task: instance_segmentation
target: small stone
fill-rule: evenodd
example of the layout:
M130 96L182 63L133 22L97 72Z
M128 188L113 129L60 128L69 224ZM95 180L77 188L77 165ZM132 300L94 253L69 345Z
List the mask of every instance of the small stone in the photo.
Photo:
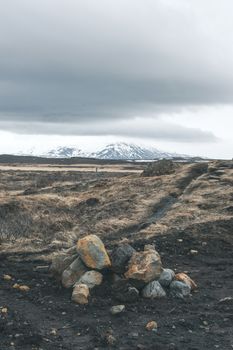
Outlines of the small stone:
M115 337L111 334L107 334L106 337L106 341L108 345L113 346L117 343L115 342L117 342Z
M87 285L90 290L96 286L101 284L103 280L103 276L100 272L92 270L91 271L87 271L76 283L77 284L83 284Z
M62 274L62 283L65 288L69 288L74 285L81 276L86 272L87 272L87 269L80 258L81 257L77 257L72 263Z
M89 235L85 237L78 240L77 245L77 249L78 253L85 264L87 266L91 268L100 270L111 266L111 263L108 255L104 245L100 238L95 235Z
M111 262L112 266L111 267L113 271L117 273L122 274L126 271L126 267L129 260L135 252L136 252L134 248L127 243L120 243L118 247L114 248L111 254Z
M233 305L233 297L229 297L231 296L227 297L226 297L219 300L219 302L220 304Z
M17 289L19 289L20 285L17 283L15 283L12 287L12 288Z
M157 281L153 281L146 285L142 291L142 296L145 298L150 298L152 299L157 298L161 298L166 296L166 293L159 282Z
M57 331L54 327L50 332L51 335L55 335L56 336L57 335Z
M158 326L156 321L152 321L148 322L146 326L146 330L151 331L157 331Z
M110 311L112 315L116 315L123 312L125 309L125 305L115 305L117 306L112 306L110 310Z
M139 333L137 332L131 332L127 335L131 338L138 338L139 337Z
M82 304L88 304L89 290L88 286L84 284L78 284L74 287L72 295L72 299L75 303Z
M170 285L170 292L172 296L180 298L183 298L189 295L190 295L191 289L191 287L187 284L183 282L179 281L173 281Z
M177 239L178 242L181 243L183 242L183 239Z
M207 321L203 321L203 324L206 326L208 326L208 322Z
M192 250L194 249L190 250L190 254L193 255L197 255L198 253L198 251L196 250Z
M125 274L126 279L133 279L142 281L146 283L158 279L162 271L162 265L161 261L160 256L156 250L152 249L148 249L148 250L141 252L137 252L133 254L129 262L128 266L128 270Z
M8 312L8 308L5 307L1 309L1 313L3 314L7 314Z
M187 274L183 273L179 273L175 275L175 280L180 281L185 283L191 287L191 290L193 290L197 289L197 285L196 284Z
M25 285L21 285L23 286L19 286L18 288L20 291L27 292L30 290L30 287L29 287Z
M3 279L7 281L13 280L11 279L13 278L9 275L5 274L4 276L3 274Z
M175 272L173 270L169 269L163 269L163 270L160 276L158 281L159 281L160 284L164 287L168 287L174 278L175 276Z

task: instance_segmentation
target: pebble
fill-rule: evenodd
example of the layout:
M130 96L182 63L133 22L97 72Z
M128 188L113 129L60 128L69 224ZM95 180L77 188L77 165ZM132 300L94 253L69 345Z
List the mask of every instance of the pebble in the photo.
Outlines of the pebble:
M51 335L57 335L57 331L54 327L50 332Z
M7 281L13 280L12 279L12 277L10 275L6 274L4 276L3 274L3 279Z
M146 330L151 331L157 331L158 326L156 321L152 321L148 322L146 326Z
M5 307L1 309L1 313L6 314L8 313L8 309Z
M198 251L196 250L191 249L190 252L191 255L197 255L198 253Z
M107 344L112 346L116 344L116 339L113 335L109 334L106 336L106 340Z
M116 315L123 312L124 310L125 312L125 305L115 305L117 306L112 306L110 310L110 311L112 315Z
M29 287L25 285L21 285L23 286L19 286L18 288L20 291L27 292L30 290L30 287Z

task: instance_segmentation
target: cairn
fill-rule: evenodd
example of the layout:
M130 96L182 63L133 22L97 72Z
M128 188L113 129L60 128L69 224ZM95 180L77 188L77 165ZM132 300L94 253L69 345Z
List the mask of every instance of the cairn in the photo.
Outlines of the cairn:
M110 252L108 252L100 238L95 235L88 235L79 239L76 246L57 256L53 259L50 270L55 278L60 281L65 288L73 288L72 299L75 303L82 304L88 304L92 289L102 284L106 275L111 286L113 294L116 299L122 302L134 302L140 297L154 299L169 296L181 298L188 297L197 286L193 280L184 273L175 274L173 270L167 268L163 268L160 256L153 245L145 245L144 251L137 251L126 241L121 242Z

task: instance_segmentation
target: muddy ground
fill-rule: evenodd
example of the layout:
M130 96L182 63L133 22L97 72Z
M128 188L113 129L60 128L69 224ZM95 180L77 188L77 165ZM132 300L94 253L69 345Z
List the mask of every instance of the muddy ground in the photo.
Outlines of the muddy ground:
M22 350L33 349L41 349L48 350L53 349L86 350L111 348L107 341L107 335L112 334L116 339L116 343L112 348L121 349L177 349L198 350L229 349L233 348L233 300L219 302L224 298L233 296L233 264L232 243L228 233L232 232L233 220L227 222L219 222L202 229L202 234L192 234L192 228L187 232L177 232L172 235L157 237L153 241L161 255L164 266L174 268L178 271L186 271L198 283L198 290L190 297L183 300L168 298L161 300L150 300L140 299L138 303L126 304L126 311L118 316L112 316L109 311L110 307L119 303L113 296L107 280L104 284L93 292L88 306L82 306L73 304L70 299L71 291L63 288L54 280L50 277L46 268L37 270L37 266L45 265L45 261L37 260L36 256L1 255L0 275L9 274L14 277L14 281L1 281L0 298L0 305L8 308L7 316L1 315L0 321L1 343L1 349L18 349ZM145 326L149 320L155 320L158 324L158 332L153 332L146 331ZM27 285L31 288L29 292L19 292L11 287L16 282ZM143 241L137 241L134 246L140 250L143 246ZM194 256L189 254L190 248L198 250L198 254Z

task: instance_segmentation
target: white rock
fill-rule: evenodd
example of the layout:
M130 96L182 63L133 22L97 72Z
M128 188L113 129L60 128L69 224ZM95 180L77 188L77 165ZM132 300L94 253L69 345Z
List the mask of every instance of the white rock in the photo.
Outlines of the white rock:
M110 311L112 315L115 315L120 313L124 311L125 309L125 305L117 305L112 307L111 307Z

